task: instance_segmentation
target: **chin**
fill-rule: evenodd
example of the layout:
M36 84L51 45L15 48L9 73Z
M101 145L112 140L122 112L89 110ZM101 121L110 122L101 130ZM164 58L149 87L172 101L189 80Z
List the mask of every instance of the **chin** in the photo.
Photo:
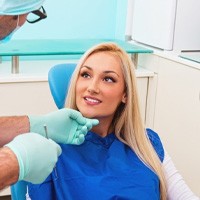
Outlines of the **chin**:
M89 111L86 112L82 111L84 112L80 111L83 116L87 118L96 118L97 116L97 114L93 112L87 112Z
M96 115L97 117L97 113L93 110L91 110L87 108L85 109L79 109L79 113L80 111L82 115L87 118L95 118Z
M87 118L96 118L96 115L95 114L87 113L82 113L83 116Z

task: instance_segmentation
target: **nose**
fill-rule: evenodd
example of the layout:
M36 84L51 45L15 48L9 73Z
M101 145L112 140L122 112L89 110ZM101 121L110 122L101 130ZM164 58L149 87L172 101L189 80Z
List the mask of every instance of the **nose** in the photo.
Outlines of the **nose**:
M87 91L92 94L98 94L100 92L99 87L99 83L97 82L98 81L93 79L88 86Z

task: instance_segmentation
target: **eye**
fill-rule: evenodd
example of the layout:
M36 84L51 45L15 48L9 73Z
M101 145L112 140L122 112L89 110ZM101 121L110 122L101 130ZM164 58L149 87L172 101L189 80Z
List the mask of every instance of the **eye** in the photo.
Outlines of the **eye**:
M114 78L109 76L107 76L103 79L107 82L114 82L112 83L116 82Z
M82 72L81 75L81 77L86 78L90 78L90 74L87 72Z

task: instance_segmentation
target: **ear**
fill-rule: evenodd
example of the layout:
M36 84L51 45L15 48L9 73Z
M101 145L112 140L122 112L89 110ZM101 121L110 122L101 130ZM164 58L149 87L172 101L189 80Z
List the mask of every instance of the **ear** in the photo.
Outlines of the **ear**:
M127 97L126 93L124 93L122 99L122 103L124 103L124 105L127 101Z

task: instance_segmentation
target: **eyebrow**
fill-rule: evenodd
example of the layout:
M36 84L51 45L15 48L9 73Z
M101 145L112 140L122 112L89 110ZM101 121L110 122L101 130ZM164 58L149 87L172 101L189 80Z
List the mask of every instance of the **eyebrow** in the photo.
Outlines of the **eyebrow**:
M115 71L107 70L105 71L103 71L103 73L108 74L109 73L113 73L117 75L119 77L120 77ZM86 69L87 67L87 69L92 71L93 69L90 67L85 65L81 67L81 69L85 67Z

